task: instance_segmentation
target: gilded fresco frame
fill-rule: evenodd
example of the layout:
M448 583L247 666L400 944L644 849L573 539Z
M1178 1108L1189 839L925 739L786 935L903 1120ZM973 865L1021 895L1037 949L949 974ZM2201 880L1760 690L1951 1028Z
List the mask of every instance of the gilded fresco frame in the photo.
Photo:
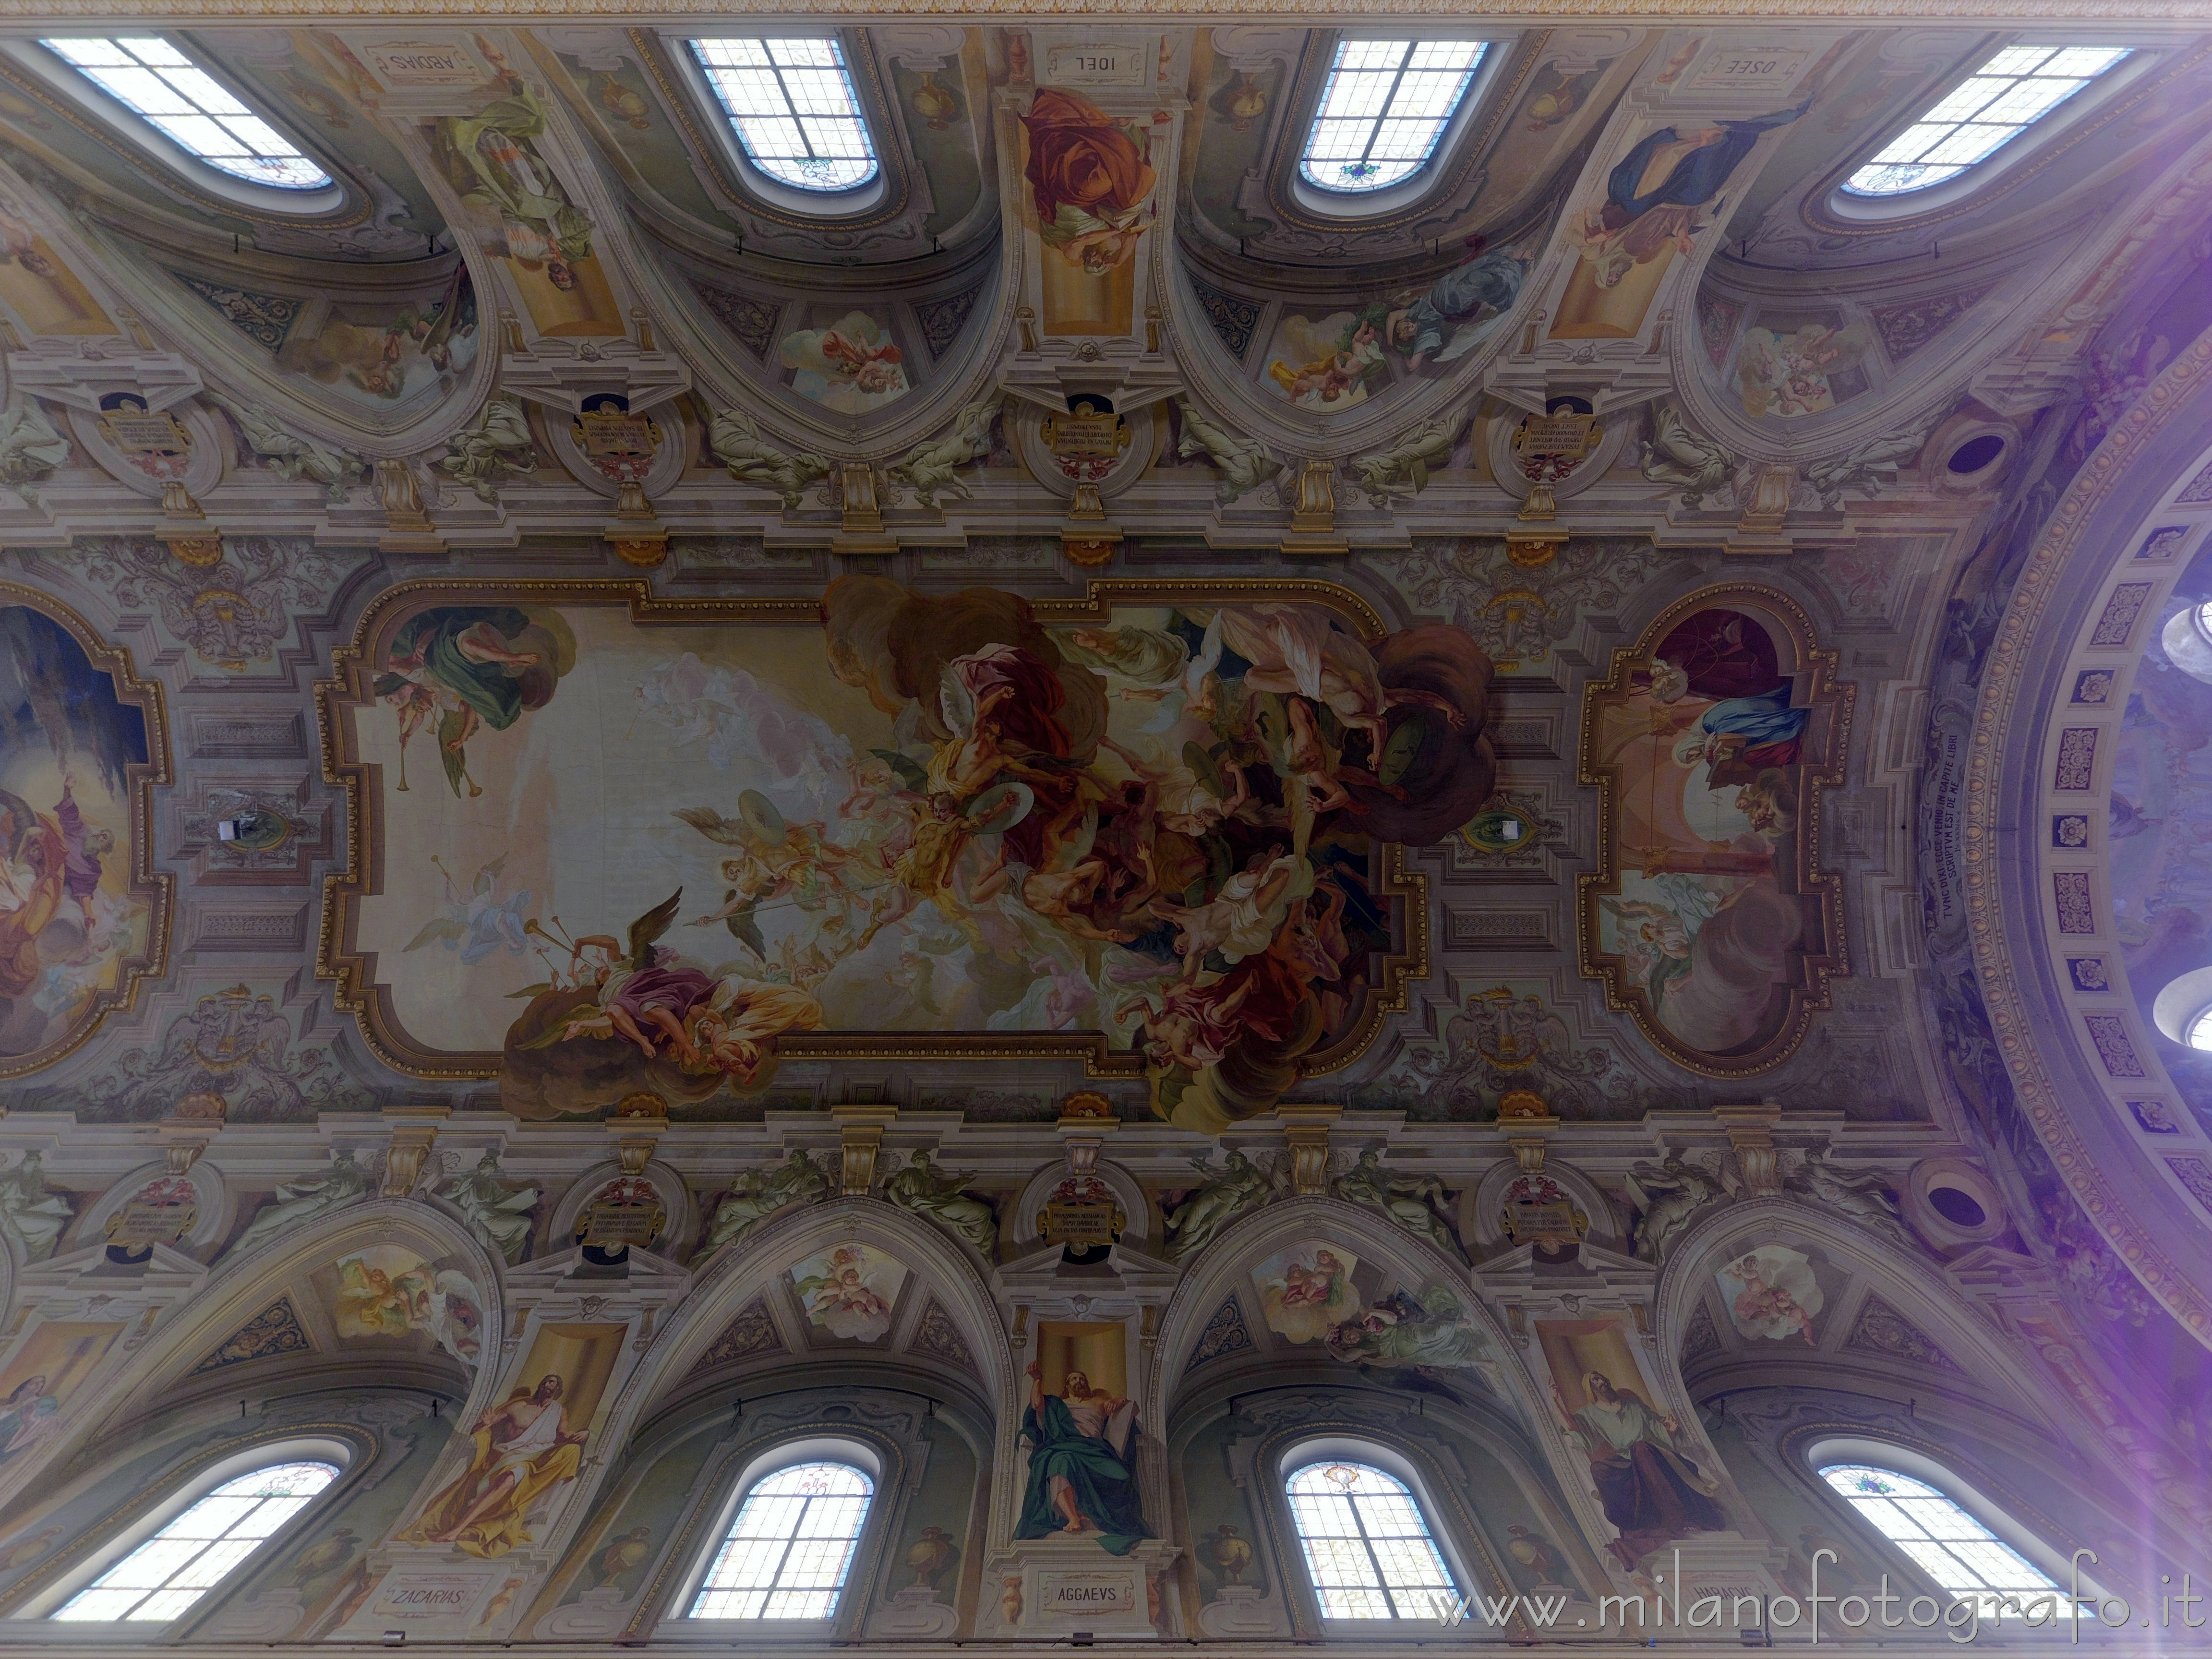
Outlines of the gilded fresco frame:
M142 981L161 980L167 973L174 878L154 868L153 791L173 782L173 774L162 688L158 682L137 678L128 647L107 644L82 616L47 593L0 580L0 605L15 605L39 612L64 629L84 653L92 670L110 678L118 702L138 711L146 725L148 762L125 767L131 848L130 892L149 903L147 942L144 951L120 958L117 985L92 997L85 1011L62 1037L24 1056L0 1060L0 1082L29 1075L68 1056L89 1042L110 1012L134 1006Z
M1724 1079L1759 1075L1783 1064L1802 1046L1814 1013L1829 1006L1829 981L1849 974L1840 873L1820 867L1823 790L1843 782L1856 687L1837 679L1838 653L1819 647L1811 619L1794 599L1778 588L1756 582L1727 582L1700 589L1675 601L1655 617L1632 645L1615 648L1610 675L1585 685L1577 749L1577 781L1599 790L1596 869L1578 877L1575 925L1579 971L1601 982L1608 1010L1629 1014L1643 1034L1672 1061L1701 1076ZM1783 1017L1773 1033L1739 1054L1719 1055L1689 1047L1660 1024L1645 989L1626 982L1621 957L1598 949L1597 902L1622 892L1615 817L1622 767L1592 764L1601 714L1610 703L1629 697L1631 673L1649 665L1653 653L1675 627L1694 613L1740 602L1780 632L1795 657L1816 723L1809 727L1796 830L1799 896L1808 901L1804 947L1794 957L1798 969ZM1811 753L1816 732L1820 752Z
M316 976L333 981L335 1008L353 1016L365 1042L380 1061L403 1074L424 1079L483 1081L501 1075L501 1050L447 1051L418 1048L398 1024L374 953L355 945L360 902L381 891L383 857L381 768L355 753L348 714L377 704L370 687L381 645L410 614L438 605L627 605L633 624L646 628L773 623L819 627L817 598L661 598L642 580L422 579L396 584L374 598L358 619L351 641L333 650L331 677L314 682L315 717L325 781L344 793L347 829L343 869L325 876L316 946ZM792 1032L779 1037L778 1052L788 1060L1082 1060L1088 1077L1138 1079L1146 1074L1140 1050L1112 1048L1105 1033L842 1033ZM1107 622L1116 605L1304 603L1328 607L1370 645L1389 631L1380 613L1352 591L1335 583L1308 579L1093 579L1080 597L1030 598L1030 612L1045 624ZM1401 948L1380 957L1358 1011L1337 1040L1300 1058L1300 1078L1331 1073L1355 1063L1376 1041L1386 1016L1408 1008L1411 987L1429 975L1431 939L1427 877L1410 868L1401 845L1382 842L1373 891L1391 907Z

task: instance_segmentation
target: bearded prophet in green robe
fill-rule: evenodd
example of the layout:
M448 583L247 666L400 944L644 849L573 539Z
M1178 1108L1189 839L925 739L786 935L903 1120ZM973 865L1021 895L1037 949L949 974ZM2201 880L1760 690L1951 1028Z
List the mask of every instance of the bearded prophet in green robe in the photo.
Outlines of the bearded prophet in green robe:
M1070 1370L1058 1395L1044 1392L1041 1366L1033 1361L1028 1367L1031 1396L1022 1431L1031 1449L1023 1510L1014 1534L1018 1540L1061 1536L1093 1538L1111 1554L1126 1555L1151 1534L1143 1516L1135 1468L1135 1409L1133 1402L1091 1386L1085 1373Z

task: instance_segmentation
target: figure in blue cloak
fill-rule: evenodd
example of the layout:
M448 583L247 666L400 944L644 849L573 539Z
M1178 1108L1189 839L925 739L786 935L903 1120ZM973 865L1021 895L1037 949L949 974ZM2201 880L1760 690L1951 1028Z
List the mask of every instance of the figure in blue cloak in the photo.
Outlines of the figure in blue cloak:
M1802 738L1809 721L1809 708L1791 706L1792 688L1785 683L1765 692L1715 702L1676 744L1675 759L1680 765L1693 766L1702 760L1714 761L1715 787L1721 787L1723 762L1756 774L1760 769L1791 767L1801 759ZM1727 781L1747 781L1730 776Z
M1023 1434L1031 1448L1024 1506L1014 1535L1018 1540L1072 1535L1091 1537L1110 1553L1124 1556L1151 1534L1143 1517L1135 1468L1134 1403L1091 1386L1086 1374L1071 1369L1059 1396L1044 1392L1040 1364L1030 1363L1030 1403L1023 1420Z
M1632 266L1650 262L1671 245L1685 252L1699 210L1712 204L1729 177L1766 131L1796 122L1811 106L1809 96L1796 107L1750 119L1727 121L1685 131L1672 126L1659 129L1642 140L1608 174L1607 200L1601 209L1584 216L1584 253L1597 267L1599 286L1613 287Z
M1409 354L1407 368L1414 368L1445 352L1448 343L1456 345L1461 329L1451 325L1484 322L1512 308L1530 264L1529 256L1517 247L1482 251L1480 237L1469 238L1477 252L1436 282L1427 292L1388 318L1387 335L1394 347Z

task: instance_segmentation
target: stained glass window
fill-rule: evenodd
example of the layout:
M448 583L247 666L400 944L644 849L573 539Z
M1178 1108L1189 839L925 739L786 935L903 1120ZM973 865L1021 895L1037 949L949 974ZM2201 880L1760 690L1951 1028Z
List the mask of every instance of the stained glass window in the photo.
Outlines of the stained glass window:
M874 179L879 168L876 155L839 42L833 37L694 39L690 46L751 163L776 182L806 191L831 191L853 189Z
M333 179L171 42L160 37L91 38L46 38L42 44L139 117L201 161L234 177L281 189L311 191L331 185Z
M1370 191L1404 182L1425 168L1462 101L1488 47L1482 40L1341 40L1301 157L1301 172L1309 182L1328 190L1350 192Z
M1940 1589L1960 1600L1980 1592L1988 1602L2005 1595L2041 1595L2059 1589L2051 1579L1938 1488L1893 1470L1861 1464L1838 1464L1820 1468L1820 1476L1849 1502L1856 1514L1915 1562Z
M1324 1617L1333 1619L1434 1619L1456 1601L1458 1591L1413 1493L1405 1483L1375 1467L1346 1462L1313 1464L1290 1476L1285 1490L1306 1565Z
M1842 187L1848 193L1869 196L1896 195L1926 189L1954 179L1985 159L2132 54L2126 48L2014 46L2001 51L1850 176Z
M112 1565L52 1615L64 1621L170 1621L189 1609L338 1476L337 1465L305 1460L271 1465L222 1482Z
M689 1618L714 1620L824 1620L835 1614L872 1495L872 1483L860 1469L840 1462L816 1462L786 1467L762 1478L750 1489L691 1605Z

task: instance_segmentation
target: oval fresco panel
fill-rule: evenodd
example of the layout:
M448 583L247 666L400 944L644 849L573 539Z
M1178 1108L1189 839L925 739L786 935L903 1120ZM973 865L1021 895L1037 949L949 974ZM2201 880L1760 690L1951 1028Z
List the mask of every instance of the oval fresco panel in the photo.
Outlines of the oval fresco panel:
M0 582L0 1079L26 1075L74 1050L89 1036L110 1008L130 1004L139 978L161 973L167 956L169 880L149 872L150 789L167 781L167 744L159 688L133 678L126 653L102 645L78 617L33 591Z

